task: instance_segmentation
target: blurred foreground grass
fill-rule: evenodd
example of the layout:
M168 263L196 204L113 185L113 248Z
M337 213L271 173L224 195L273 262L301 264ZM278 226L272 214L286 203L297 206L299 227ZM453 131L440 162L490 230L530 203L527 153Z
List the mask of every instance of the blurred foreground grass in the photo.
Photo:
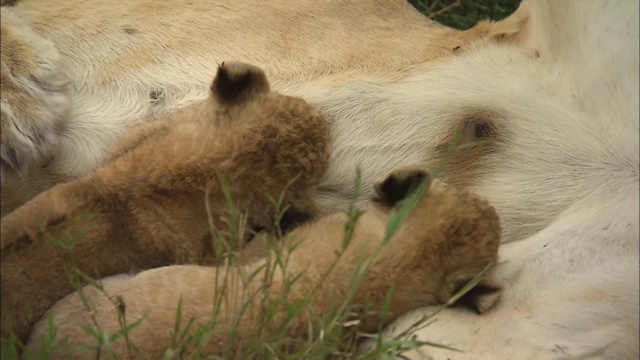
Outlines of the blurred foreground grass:
M500 20L506 17L512 13L518 6L521 0L417 0L408 0L414 7L431 19L451 27L459 29L467 29L476 24L479 20L488 19Z

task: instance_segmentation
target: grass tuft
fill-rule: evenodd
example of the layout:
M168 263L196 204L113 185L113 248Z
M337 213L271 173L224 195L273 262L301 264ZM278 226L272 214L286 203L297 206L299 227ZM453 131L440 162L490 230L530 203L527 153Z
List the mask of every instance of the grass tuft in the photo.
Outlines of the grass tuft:
M516 10L521 0L421 0L408 0L410 4L426 16L433 20L454 28L464 30L471 27L481 20L489 19L494 20L500 20L506 17Z

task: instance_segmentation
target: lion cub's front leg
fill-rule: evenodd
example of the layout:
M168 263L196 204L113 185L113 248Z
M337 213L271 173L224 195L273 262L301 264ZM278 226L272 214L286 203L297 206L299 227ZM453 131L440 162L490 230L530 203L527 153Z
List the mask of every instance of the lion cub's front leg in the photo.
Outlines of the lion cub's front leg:
M54 187L3 218L0 224L2 305L12 309L15 330L21 336L26 335L31 324L56 301L73 290L63 267L72 255L78 270L95 278L182 262L203 263L213 257L211 220L221 234L231 231L227 217L229 209L219 177L226 180L235 208L246 216L249 226L266 227L274 223L275 208L269 198L278 198L292 178L300 176L287 190L283 205L304 213L313 213L318 210L314 199L315 189L328 164L328 128L320 114L303 100L271 92L263 70L246 64L232 63L220 67L213 83L211 97L200 106L182 114L175 126L161 126L126 139L104 165L89 175ZM60 243L56 246L49 240L53 237Z
M38 166L55 154L60 130L67 114L69 103L68 81L60 71L60 55L54 44L31 29L29 24L21 20L10 8L2 7L1 12L0 30L2 38L0 45L0 161L0 175L2 184L13 181L16 176L24 176L31 167Z

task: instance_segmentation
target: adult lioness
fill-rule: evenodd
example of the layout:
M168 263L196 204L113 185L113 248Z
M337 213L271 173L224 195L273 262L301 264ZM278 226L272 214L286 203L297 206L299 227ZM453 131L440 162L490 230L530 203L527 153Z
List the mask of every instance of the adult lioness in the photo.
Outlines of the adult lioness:
M130 126L156 116L166 114L207 98L210 70L226 59L245 61L261 67L279 90L301 94L315 102L338 94L332 91L349 80L370 73L397 80L406 75L408 67L451 54L453 50L487 34L486 25L467 32L458 32L429 21L402 1L319 2L310 0L293 2L281 1L251 4L209 0L188 4L177 2L93 2L73 1L51 7L46 1L26 0L2 9L2 116L1 166L3 178L2 210L4 214L52 184L74 178L94 169L109 147ZM392 166L386 165L367 176L367 188L391 170ZM170 25L171 35L157 29L160 24ZM353 179L353 164L349 164L347 183ZM379 68L390 68L394 71L380 73Z
M2 9L2 67L13 69L16 97L2 90L2 160L17 172L25 173L21 164L32 164L24 180L3 185L3 208L27 192L38 192L56 178L75 177L93 167L109 145L128 124L143 121L146 116L170 112L206 96L205 74L215 62L231 58L264 65L277 90L304 97L316 105L330 122L334 149L330 167L320 187L319 201L327 207L340 207L348 196L356 163L363 168L363 190L396 165L431 164L441 158L452 135L461 129L459 148L442 174L452 183L469 187L488 197L501 215L505 235L500 257L507 261L497 269L497 276L509 285L497 311L477 319L455 309L440 313L438 321L417 335L450 344L467 352L455 358L542 358L577 355L601 350L605 359L638 357L638 160L638 3L634 1L525 1L514 15L500 23L480 25L466 32L457 32L427 21L401 0L228 2L222 1L164 2L69 1L21 0L10 10ZM5 49L10 30L30 40L41 60L35 62L29 52L13 55ZM70 90L68 111L59 136L54 136L57 122L46 116L61 109L47 105L57 93L63 98ZM18 19L31 21L35 30L55 43L60 56L33 34L28 34ZM55 157L44 169L32 165L50 156ZM429 348L435 358L445 358L453 354ZM72 88L55 87L68 79Z

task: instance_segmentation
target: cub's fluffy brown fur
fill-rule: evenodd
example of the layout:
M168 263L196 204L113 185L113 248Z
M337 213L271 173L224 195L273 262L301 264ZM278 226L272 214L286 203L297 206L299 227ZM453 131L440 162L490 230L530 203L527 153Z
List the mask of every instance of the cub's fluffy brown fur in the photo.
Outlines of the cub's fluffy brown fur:
M314 215L318 209L313 199L316 186L327 166L329 153L329 130L320 114L303 100L272 92L262 69L242 63L227 63L220 66L212 85L210 100L196 107L143 126L126 136L98 170L84 177L57 186L37 197L1 220L1 292L3 311L9 310L12 316L3 318L3 328L10 324L20 337L26 336L32 324L57 301L73 290L62 265L69 254L53 244L48 237L55 237L64 244L73 244L73 259L79 270L95 278L182 262L208 264L213 260L212 239L205 201L206 196L214 225L222 232L228 230L228 209L218 176L226 180L236 209L246 215L248 226L270 229L276 209L267 196L278 198L289 181L299 176L286 193L284 203L294 212Z
M145 317L136 329L128 334L129 348L122 337L110 345L118 357L126 357L131 350L135 357L161 358L165 349L171 346L170 330L175 326L176 310L181 301L181 316L183 323L192 320L191 333L211 320L213 305L218 297L222 299L215 329L198 350L201 355L217 354L237 358L244 345L264 334L277 332L286 317L285 305L278 306L272 322L262 329L259 305L263 296L272 299L286 298L292 308L304 301L312 288L317 290L308 299L308 306L285 325L285 334L294 337L304 336L309 328L309 318L314 319L328 313L345 299L361 260L372 261L354 297L354 303L374 311L359 314L358 331L375 332L379 323L376 312L382 309L390 287L395 286L387 320L392 321L407 311L429 304L445 302L463 285L489 264L496 261L501 232L498 216L488 202L474 194L447 186L436 180L422 196L398 230L386 244L382 245L393 205L412 194L426 178L426 172L416 169L395 171L375 189L378 195L372 209L362 215L356 223L350 243L344 248L346 214L329 215L295 229L282 239L283 258L288 259L285 271L275 270L272 280L264 283L267 259L239 267L231 267L225 280L215 275L220 268L191 265L176 265L145 271L134 276L122 275L106 279L103 283L107 294L122 301L116 304L102 293L89 286L83 290L93 307L93 312L88 312L77 294L73 294L56 304L49 313L58 327L58 337L68 339L58 356L64 357L65 351L77 346L94 344L95 340L82 331L78 324L92 324L92 315L101 326L102 331L115 332L121 328L117 308L125 309L128 324ZM500 288L486 279L467 298L483 312L497 300ZM49 320L46 316L36 327L28 345L32 349L37 348L46 334ZM242 310L242 315L235 328L234 338L230 337L232 325ZM288 289L286 278L293 278L300 274L300 278ZM333 268L338 253L343 253ZM85 357L94 356L89 353L80 353ZM379 246L384 246L381 252L376 253Z

